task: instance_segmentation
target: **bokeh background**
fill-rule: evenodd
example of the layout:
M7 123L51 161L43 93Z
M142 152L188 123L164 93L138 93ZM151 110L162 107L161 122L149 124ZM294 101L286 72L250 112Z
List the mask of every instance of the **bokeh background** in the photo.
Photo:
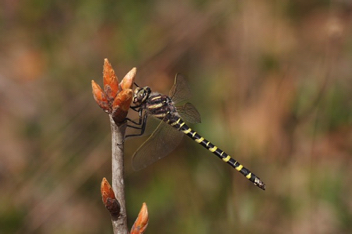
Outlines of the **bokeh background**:
M102 177L111 178L111 151L109 118L94 102L91 92L91 79L101 84L103 59L108 58L120 79L133 67L138 68L136 81L140 86L148 85L156 91L168 93L177 71L185 75L193 92L192 102L202 115L202 123L192 127L256 173L267 185L267 191L260 191L234 170L188 138L170 155L142 171L134 172L131 167L131 156L140 143L140 139L126 142L126 194L129 227L133 224L143 201L147 203L151 221L146 233L352 233L352 115L352 2L348 0L334 0L232 1L228 0L212 1L190 0L171 1L153 0L141 1L81 0L77 1L17 0L2 0L0 6L0 233L113 233L109 215L101 201L100 184Z

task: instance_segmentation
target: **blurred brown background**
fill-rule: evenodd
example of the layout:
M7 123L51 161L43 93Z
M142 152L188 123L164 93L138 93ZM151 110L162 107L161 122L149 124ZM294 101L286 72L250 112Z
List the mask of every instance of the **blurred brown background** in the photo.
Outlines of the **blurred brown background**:
M103 59L108 58L120 79L134 66L138 68L136 82L140 85L148 85L156 91L168 93L176 71L186 75L194 94L192 101L202 115L202 123L194 126L195 130L233 156L259 176L268 185L265 192L255 187L234 170L188 138L168 157L141 171L135 172L131 169L130 158L141 140L129 141L126 146L126 191L129 226L132 225L143 202L147 203L150 215L150 223L146 233L352 233L352 137L351 133L352 79L352 2L347 0L323 1L319 0L247 1L202 1L198 0L164 1L94 1L3 0L0 4L0 201L0 233L112 233L110 218L101 201L100 182L102 178L111 176L109 119L93 100L90 83L92 79L101 84Z

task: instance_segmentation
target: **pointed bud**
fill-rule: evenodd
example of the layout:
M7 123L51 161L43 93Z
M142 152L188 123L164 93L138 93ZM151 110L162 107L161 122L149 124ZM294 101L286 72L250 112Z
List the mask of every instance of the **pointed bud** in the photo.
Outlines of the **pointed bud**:
M123 90L119 93L117 95L113 103L112 108L112 116L114 120L116 123L120 123L124 121L124 120L127 115L129 108L131 104L133 93L132 89L125 89L127 90Z
M112 67L107 58L104 59L103 73L104 89L105 94L106 92L107 97L109 100L113 100L115 98L118 91L119 90L118 85L118 79Z
M120 205L118 201L116 200L115 195L111 186L104 176L104 178L101 183L101 190L102 200L105 206L111 214L113 216L118 216L120 212Z
M117 107L122 108L120 109L127 112L128 111L131 104L133 93L132 89L126 89L124 90L123 90L119 93L118 94L113 103L112 107L113 111L116 110Z
M111 112L111 107L110 109L109 103L105 94L102 90L100 86L93 80L92 81L92 90L93 96L98 105L106 112L109 113Z
M96 101L101 108L106 112L113 115L112 116L117 124L122 123L127 115L129 109L131 104L133 92L131 88L133 87L134 80L136 73L136 68L132 68L126 75L119 85L118 83L118 79L108 59L104 59L103 77L104 85L104 92L99 85L92 81L93 95Z
M149 218L146 203L143 203L142 207L136 220L131 230L130 234L143 234L145 231L148 225Z
M134 81L136 75L136 71L137 69L135 67L131 69L125 76L122 80L120 84L122 90L127 89L132 89Z
M105 177L102 180L101 185L101 189L102 199L104 204L106 203L106 199L109 197L110 198L115 199L115 195L111 186Z

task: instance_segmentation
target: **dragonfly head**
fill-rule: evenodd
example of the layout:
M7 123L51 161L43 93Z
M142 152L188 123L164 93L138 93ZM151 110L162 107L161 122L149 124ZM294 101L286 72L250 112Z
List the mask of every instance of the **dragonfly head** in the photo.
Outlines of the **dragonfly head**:
M138 106L145 102L149 96L150 92L151 94L151 89L147 86L143 87L138 87L134 90L133 97L133 103L137 105Z

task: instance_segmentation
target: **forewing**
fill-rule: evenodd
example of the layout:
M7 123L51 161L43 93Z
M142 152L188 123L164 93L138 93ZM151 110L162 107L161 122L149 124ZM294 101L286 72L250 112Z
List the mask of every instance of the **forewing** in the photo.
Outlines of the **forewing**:
M182 106L177 106L177 112L181 115L182 119L186 122L193 123L200 123L201 121L201 117L198 111L197 110L191 103L187 102Z
M191 93L190 89L187 84L184 77L180 74L178 72L175 77L174 84L171 89L169 93L169 98L170 96L174 103L178 103L188 99L191 97Z
M164 157L173 151L180 143L183 137L183 133L174 128L167 124L162 120L159 125L151 135L137 150L134 154L132 158L132 165L134 170L140 170L148 166L158 160Z

